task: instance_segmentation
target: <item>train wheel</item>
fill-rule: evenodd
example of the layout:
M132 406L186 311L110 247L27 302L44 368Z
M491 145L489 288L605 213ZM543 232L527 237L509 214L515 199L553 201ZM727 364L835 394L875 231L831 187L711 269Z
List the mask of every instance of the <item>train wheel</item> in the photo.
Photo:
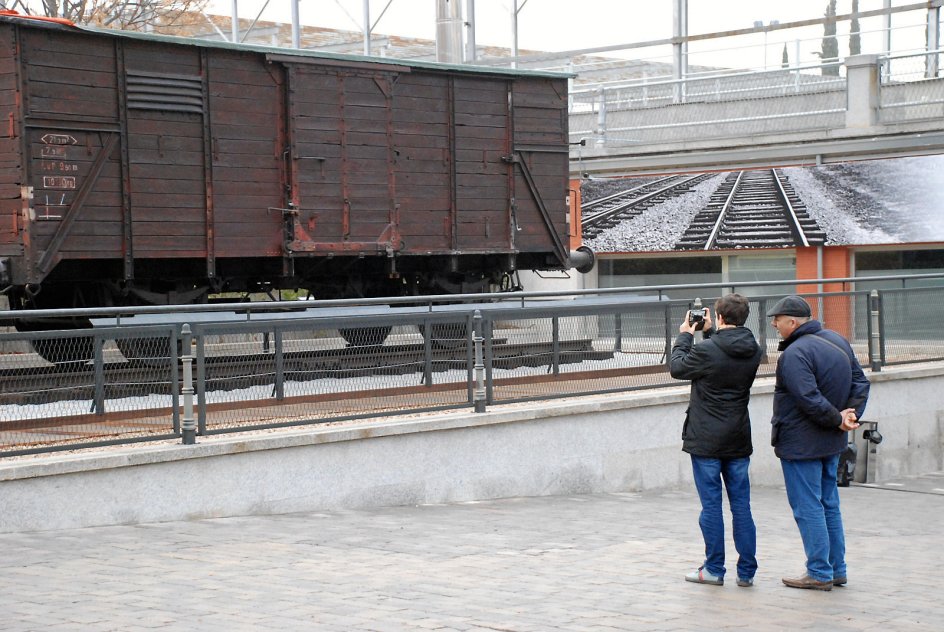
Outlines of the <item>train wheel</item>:
M53 317L31 318L27 315L30 310L48 310L100 306L101 287L95 283L48 284L41 291L27 292L11 299L11 307L15 304L23 315L15 321L16 331L28 333L38 332L91 330L92 322L86 317ZM67 368L82 368L94 359L94 338L90 336L73 336L75 337L35 339L31 341L31 345L38 355L48 362Z
M456 349L465 345L467 341L466 326L462 323L431 323L430 325L418 325L420 333L425 337L430 337L433 346L444 349Z
M58 365L70 366L76 369L86 365L94 359L93 339L89 337L77 337L75 338L41 339L32 341L32 346L38 355L48 362Z
M94 346L93 337L81 337L53 338L34 339L30 342L33 349L41 358L53 364L79 368L85 365L94 358ZM48 323L38 323L31 321L17 321L15 326L17 331L28 333L66 329L83 329L92 327L89 321L86 327L82 327L82 323L74 323L68 320L58 324Z
M152 338L117 338L114 343L129 362L152 366L161 366L170 362L171 354L170 339L165 336ZM178 357L180 357L180 343L178 339Z
M380 326L376 327L352 328L339 328L338 331L342 338L347 342L349 347L365 347L378 346L382 345L392 330L392 326Z

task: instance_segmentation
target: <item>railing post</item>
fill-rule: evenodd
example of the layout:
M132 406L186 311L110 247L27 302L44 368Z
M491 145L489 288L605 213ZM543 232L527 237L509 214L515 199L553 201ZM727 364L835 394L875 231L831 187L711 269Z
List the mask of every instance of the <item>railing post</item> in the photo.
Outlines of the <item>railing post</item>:
M607 115L606 92L606 88L601 88L599 106L597 114L597 126L596 131L597 139L596 143L598 146L606 144L606 121Z
M870 311L871 334L870 355L870 364L872 372L880 372L882 365L881 340L880 323L880 302L877 290L872 289L869 299Z
M94 373L95 379L93 409L97 415L105 415L105 410L104 402L105 398L105 390L103 348L105 342L104 338L97 336L92 337L94 348Z
M758 329L757 336L759 345L763 351L762 362L766 363L768 358L768 339L766 315L767 309L767 299L759 299L758 306Z
M284 370L284 355L283 332L281 328L274 329L274 343L275 347L274 351L275 371L275 387L274 392L276 400L281 401L285 399L284 390L285 375ZM268 331L265 335L268 336Z
M559 322L559 318L555 315L552 319L552 370L554 375L558 375L560 371L560 345Z
M672 348L675 337L672 332L672 322L671 305L666 305L664 309L664 340L665 344L664 349L664 353L665 363L667 367L671 365L671 358Z
M193 399L194 391L193 385L192 366L193 361L191 331L189 324L185 323L181 328L182 347L184 352L181 357L183 384L182 390L184 413L181 425L182 443L188 445L196 444L196 425L194 415Z
M423 384L427 387L433 387L433 382L432 374L433 372L433 359L432 355L433 331L432 324L429 320L422 325L424 334L423 338L424 348L424 355Z
M622 352L622 312L617 312L614 316L614 352Z
M475 356L473 369L474 373L475 385L473 392L474 413L486 413L485 368L483 358L483 346L484 338L482 334L483 319L480 310L475 310L473 318L473 336L474 352Z

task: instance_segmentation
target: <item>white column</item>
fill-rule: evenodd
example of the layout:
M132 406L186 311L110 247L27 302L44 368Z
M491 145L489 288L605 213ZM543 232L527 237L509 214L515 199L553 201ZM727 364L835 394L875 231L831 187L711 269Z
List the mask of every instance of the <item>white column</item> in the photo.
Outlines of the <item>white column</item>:
M677 82L675 87L674 100L677 104L684 101L685 92L683 81L687 75L688 47L687 39L673 44L673 79ZM687 10L688 0L674 0L673 9L673 38L688 38L688 14Z
M363 30L364 36L363 47L363 53L366 57L371 55L371 32L370 13L369 0L363 0Z
M231 23L231 41L236 44L239 40L239 33L238 10L238 0L232 0Z
M291 0L292 4L292 46L296 49L300 48L300 35L299 0Z
M465 25L466 29L465 56L464 62L468 63L474 63L477 57L475 31L475 0L466 0L466 6Z
M940 46L940 8L943 0L935 0L929 8L927 18L927 48L928 54L926 66L926 78L934 78L938 76L939 67L937 54L931 52L937 50Z
M877 122L877 111L879 103L879 81L878 64L879 56L874 54L852 56L845 60L847 79L846 128L873 127Z

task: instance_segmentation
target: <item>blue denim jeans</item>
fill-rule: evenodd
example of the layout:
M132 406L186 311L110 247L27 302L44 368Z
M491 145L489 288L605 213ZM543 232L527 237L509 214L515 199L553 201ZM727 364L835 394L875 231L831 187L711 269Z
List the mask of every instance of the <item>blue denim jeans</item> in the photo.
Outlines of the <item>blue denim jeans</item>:
M756 553L756 530L750 507L749 457L734 459L717 459L691 455L695 485L702 505L699 522L705 543L706 558L705 567L708 572L719 577L725 577L725 548L722 503L722 481L728 497L732 518L734 542L738 554L737 573L738 578L753 578L757 568Z
M818 581L830 581L835 578L846 577L845 544L836 475L839 455L825 458L808 460L781 460L788 499L802 539L807 559L807 575Z

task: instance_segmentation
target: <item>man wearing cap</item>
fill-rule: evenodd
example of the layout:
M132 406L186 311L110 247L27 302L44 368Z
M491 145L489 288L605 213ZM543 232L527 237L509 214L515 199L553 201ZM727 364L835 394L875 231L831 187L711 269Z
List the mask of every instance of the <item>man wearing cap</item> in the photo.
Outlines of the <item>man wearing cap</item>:
M869 392L869 383L848 341L835 331L825 329L819 321L812 318L810 305L799 296L787 296L776 303L766 314L782 338L778 348L782 353L777 364L772 423L772 444L781 462L788 499L801 535L807 559L805 574L798 578L782 578L788 587L827 590L846 584L845 544L837 484L838 457L847 445L847 432L858 427L857 419L863 414Z

